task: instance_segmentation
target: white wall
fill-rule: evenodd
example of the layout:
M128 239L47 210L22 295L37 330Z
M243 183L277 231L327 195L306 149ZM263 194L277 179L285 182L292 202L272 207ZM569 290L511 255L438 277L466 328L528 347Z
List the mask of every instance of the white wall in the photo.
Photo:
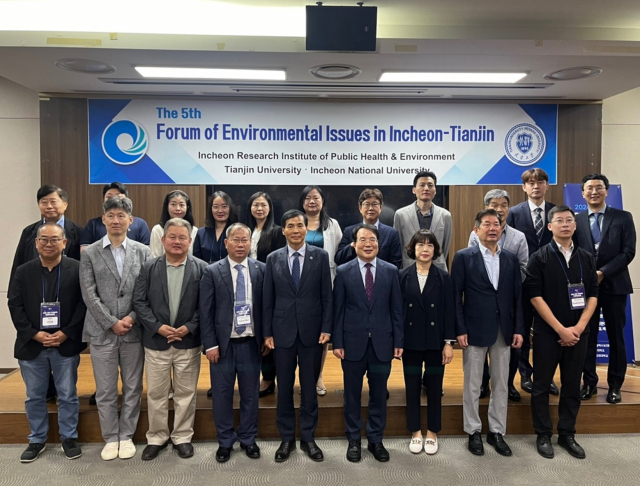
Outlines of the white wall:
M38 93L0 77L0 172L2 183L3 213L0 246L0 323L0 368L8 368L17 367L17 362L13 357L13 348L15 340L15 330L11 322L7 306L7 290L12 260L23 228L38 219L39 214L35 196L40 184L40 142Z
M602 173L608 177L611 183L618 183L622 185L622 189L624 209L629 211L633 214L636 228L640 234L640 199L635 181L640 180L640 88L638 88L608 99L604 101L603 108ZM638 254L630 266L630 271L634 292L631 297L633 316L636 361L640 362L640 257Z

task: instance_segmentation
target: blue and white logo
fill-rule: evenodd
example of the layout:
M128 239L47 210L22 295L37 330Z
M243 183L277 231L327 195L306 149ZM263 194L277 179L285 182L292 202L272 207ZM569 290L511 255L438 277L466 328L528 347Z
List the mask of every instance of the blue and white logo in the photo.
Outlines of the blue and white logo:
M505 153L509 160L515 164L521 166L529 166L534 164L540 160L545 153L546 145L546 139L542 130L533 124L525 123L521 123L510 129L505 138Z
M148 148L148 140L146 132L142 126L136 122L129 120L119 120L111 123L104 131L102 137L102 147L105 155L112 161L117 164L124 165L130 165L135 163L142 159L146 153Z

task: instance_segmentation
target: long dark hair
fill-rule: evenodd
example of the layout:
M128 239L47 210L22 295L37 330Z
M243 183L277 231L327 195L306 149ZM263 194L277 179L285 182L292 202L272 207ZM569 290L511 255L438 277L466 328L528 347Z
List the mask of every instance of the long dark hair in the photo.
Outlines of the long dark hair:
M307 185L303 190L300 197L299 202L299 209L304 212L304 203L306 198L311 191L315 189L318 193L322 200L322 208L320 212L320 224L319 228L323 231L327 230L328 226L329 226L330 218L326 210L326 200L322 190L319 186L313 185Z
M163 228L166 223L171 217L168 210L168 206L171 199L175 197L180 197L184 198L186 202L187 208L185 215L183 219L189 222L193 226L195 225L194 220L192 213L192 207L190 199L188 195L184 192L180 190L175 190L170 192L166 195L164 199L161 217L159 225Z
M222 191L216 191L208 198L207 203L205 223L205 227L210 228L215 228L215 223L216 221L212 213L212 208L213 202L218 196L224 200L225 204L229 206L229 216L226 225L228 226L231 224L238 222L238 214L236 209L230 196L226 193Z
M257 222L251 211L252 204L257 198L262 197L268 202L269 211L266 220L262 228L257 247L257 253L269 253L272 244L273 236L273 228L275 227L272 201L269 195L265 192L260 192L260 191L253 194L248 201L247 209L248 219L248 225L252 232L254 231L257 226Z

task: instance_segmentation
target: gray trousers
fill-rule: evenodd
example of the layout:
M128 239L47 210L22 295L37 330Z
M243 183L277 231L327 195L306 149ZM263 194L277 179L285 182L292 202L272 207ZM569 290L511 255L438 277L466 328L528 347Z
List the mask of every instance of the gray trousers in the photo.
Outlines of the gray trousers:
M143 374L144 352L141 342L126 343L121 335L115 341L105 345L91 344L90 352L96 386L96 400L103 439L107 443L132 439L137 426L140 411L141 395L143 388ZM122 404L120 414L118 418L118 377L119 373L122 380Z
M479 397L485 358L488 352L489 358L489 364L492 388L489 401L488 414L489 431L495 433L506 434L508 395L508 382L510 355L510 346L505 344L501 331L499 331L496 341L491 347L485 347L469 346L463 350L463 366L464 376L463 399L464 430L468 434L482 431L482 424L479 414Z

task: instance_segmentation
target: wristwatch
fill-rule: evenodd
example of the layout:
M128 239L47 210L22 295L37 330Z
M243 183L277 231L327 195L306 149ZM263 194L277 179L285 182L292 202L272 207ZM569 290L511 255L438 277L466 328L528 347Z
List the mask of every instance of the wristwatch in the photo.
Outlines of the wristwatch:
M449 344L449 345L453 346L453 344L457 341L453 340L445 340L445 344Z

